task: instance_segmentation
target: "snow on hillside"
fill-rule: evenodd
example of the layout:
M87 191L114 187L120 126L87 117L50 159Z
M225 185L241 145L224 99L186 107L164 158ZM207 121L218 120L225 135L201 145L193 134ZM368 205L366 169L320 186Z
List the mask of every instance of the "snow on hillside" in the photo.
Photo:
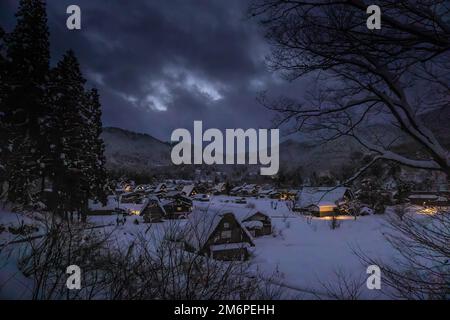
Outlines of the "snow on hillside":
M147 134L141 134L117 128L103 128L102 137L105 143L105 154L107 161L107 166L111 168L124 168L136 170L142 170L146 171L157 166L163 166L171 164L170 159L170 149L169 145Z

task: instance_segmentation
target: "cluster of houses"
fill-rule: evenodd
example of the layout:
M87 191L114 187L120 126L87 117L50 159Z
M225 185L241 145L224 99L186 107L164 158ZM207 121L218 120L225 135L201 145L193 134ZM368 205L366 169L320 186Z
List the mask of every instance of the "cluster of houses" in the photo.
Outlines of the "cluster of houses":
M116 190L115 195L110 195L106 206L96 202L90 202L90 215L110 215L117 214L142 216L145 223L156 223L171 219L186 219L186 233L183 239L186 250L196 252L220 260L244 260L249 257L251 248L255 246L253 238L272 234L272 224L270 216L261 211L245 208L242 212L238 211L212 212L208 210L193 210L193 201L204 201L205 196L209 201L209 194L200 194L196 185L184 183L176 187L168 183L160 183L155 186L141 185L130 187L130 185L119 185Z
M208 182L199 182L195 183L190 180L166 180L168 181L153 185L135 185L133 182L121 183L116 190L116 192L121 193L145 192L159 195L161 194L183 192L188 196L194 196L198 194L204 194L215 195L226 194L231 196L244 197L249 197L266 198L282 200L294 200L298 193L299 189L276 188L268 184L261 185L245 183L231 187L227 186L227 183L223 182L215 184Z
M142 216L145 223L157 223L169 219L186 219L186 234L183 241L186 250L198 252L216 259L225 260L246 259L255 245L253 238L270 234L272 230L272 223L269 215L261 211L247 207L243 210L233 210L221 212L208 212L211 210L194 210L194 201L210 201L211 196L224 194L235 197L232 201L236 203L245 204L248 197L284 200L293 212L321 217L345 213L343 209L358 197L358 191L354 192L349 187L313 187L305 186L300 189L278 189L267 185L247 184L231 187L225 183L211 184L195 184L191 181L184 180L161 182L155 185L136 185L131 182L118 184L114 194L109 196L107 205L91 202L89 206L91 215L120 214ZM440 192L411 192L408 200L411 204L424 205L436 205L449 206L450 193ZM368 215L374 212L369 208L363 208Z
M332 187L316 187L304 186L299 189L276 188L270 185L249 184L245 183L231 187L224 182L213 184L209 182L203 183L195 183L189 180L170 180L153 185L136 185L132 182L122 183L117 186L115 194L120 196L120 203L146 204L140 208L131 208L129 213L136 214L141 214L143 210L153 215L152 221L157 221L165 217L177 218L184 217L192 211L192 201L209 201L212 195L227 195L236 197L235 202L245 204L248 197L288 201L293 211L318 216L325 216L337 213L350 202L359 197L360 190L353 191L349 188L344 186ZM445 190L419 191L410 191L406 201L412 204L426 206L450 206L450 192ZM378 195L384 196L390 204L396 203L396 194L394 190L383 189L376 191Z

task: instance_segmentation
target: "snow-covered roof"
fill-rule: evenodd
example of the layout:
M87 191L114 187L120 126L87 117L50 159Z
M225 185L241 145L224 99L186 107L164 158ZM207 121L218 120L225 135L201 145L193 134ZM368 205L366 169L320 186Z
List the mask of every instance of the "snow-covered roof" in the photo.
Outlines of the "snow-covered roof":
M188 218L186 226L186 242L190 244L194 248L198 250L202 249L204 245L216 228L224 216L218 212L210 212L210 213L198 210L191 213Z
M214 188L214 190L218 191L222 191L225 187L225 182L220 182L222 183L218 183Z
M259 213L263 215L268 216L268 215L263 212L259 211L261 210L251 209L244 209L240 210L236 209L237 210L233 210L233 214L234 214L237 220L241 222L251 217L257 213Z
M146 206L148 201L149 200L145 200L144 202L140 204L132 203L122 203L120 206L120 208L124 209L131 213L138 215L140 215Z
M360 214L365 214L370 215L374 214L374 210L366 206L363 206L360 210Z
M188 185L184 186L181 192L182 194L183 192L186 196L190 196L192 192L194 189L194 185Z
M251 190L251 191L257 188L257 185L255 184L247 184L241 189L246 190Z
M262 229L263 227L263 223L260 221L246 221L241 224L245 225L243 226L250 229Z
M178 195L180 195L181 192L176 190L172 191L167 191L169 192L165 193L165 197L174 197Z
M245 183L244 185L238 186L235 187L231 189L231 192L236 192L240 190L245 187Z
M423 195L416 194L418 195L411 195L407 198L412 199L426 199L433 200L438 199L438 195L433 195L431 194L427 195L421 194Z
M166 188L166 184L162 183L161 183L159 184L158 184L154 191L155 193L160 192L162 188Z
M165 216L167 214L160 199L158 197L154 196L149 196L147 202L146 200L145 205L143 209L145 209L146 205L152 202L156 202L158 206L159 206ZM141 214L143 211L142 209Z
M107 199L107 203L105 206L100 202L96 202L92 200L88 200L88 206L91 211L110 211L114 210L118 208L126 210L130 212L135 211L133 212L139 211L137 212L141 213L145 207L147 203L147 200L145 200L141 203L120 203L119 205L115 196L108 196Z
M233 212L224 212L213 210L204 211L196 210L189 215L186 226L186 242L188 243L193 247L198 250L202 249L206 242L217 227L222 219L226 214L230 214L234 217L241 228L251 241L253 238L247 229L243 226L241 222L236 216Z
M296 205L301 208L304 208L312 206L334 206L343 199L345 194L349 189L345 187L305 187L298 193L298 200Z

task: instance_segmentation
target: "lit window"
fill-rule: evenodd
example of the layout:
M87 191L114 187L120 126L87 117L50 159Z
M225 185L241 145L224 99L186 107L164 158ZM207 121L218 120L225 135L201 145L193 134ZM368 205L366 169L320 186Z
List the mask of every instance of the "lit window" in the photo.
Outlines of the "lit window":
M230 228L230 224L226 222L225 222L223 226L225 230L226 229L229 229Z

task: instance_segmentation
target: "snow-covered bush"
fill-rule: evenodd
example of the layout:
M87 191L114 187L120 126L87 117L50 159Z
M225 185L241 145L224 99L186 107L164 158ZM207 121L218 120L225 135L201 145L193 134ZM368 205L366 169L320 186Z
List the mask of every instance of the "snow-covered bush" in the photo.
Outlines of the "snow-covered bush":
M329 220L329 226L331 230L334 230L340 227L341 226L341 222L337 219L336 215L334 215L331 218L330 222Z
M385 212L386 206L391 203L391 199L387 195L383 193L380 185L376 180L368 179L362 182L361 187L358 193L358 199L360 202L373 209L375 214L382 214Z

